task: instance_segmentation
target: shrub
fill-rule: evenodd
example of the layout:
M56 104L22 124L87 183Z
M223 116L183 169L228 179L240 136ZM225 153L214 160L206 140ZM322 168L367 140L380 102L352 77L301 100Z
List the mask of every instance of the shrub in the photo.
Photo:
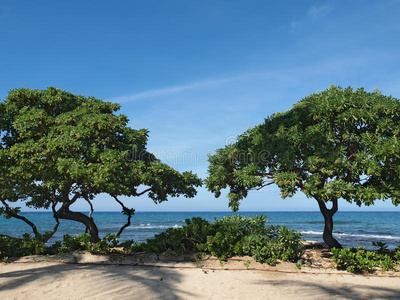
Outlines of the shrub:
M372 273L378 265L375 253L370 251L365 251L363 247L359 247L358 249L352 248L346 248L342 249L332 248L333 258L336 265L337 269L342 270L346 270L353 273L360 273L366 271Z
M380 253L384 253L388 251L388 247L386 243L379 241L376 242L374 241L372 242L373 246L374 246L378 248L377 252Z
M89 243L89 247L88 251L95 254L98 253L107 253L112 252L112 249L118 246L119 242L117 234L111 234L109 233L101 240L98 243L90 245Z
M381 267L383 271L395 270L400 258L400 248L399 246L395 252L389 252L385 243L377 242L373 242L373 245L380 248L375 252L371 251L366 251L362 246L357 249L353 248L348 248L340 249L332 248L333 259L337 269L342 270L346 270L350 272L357 273L366 272L371 273L375 271L377 267Z
M400 246L398 246L395 251L395 255L394 253L395 258L399 263L400 261Z
M132 239L121 244L125 251L138 252L145 251L157 253L166 252L172 254L172 252L184 254L199 251L216 256L221 260L237 255L242 256L246 255L251 256L257 261L261 262L274 263L277 259L295 261L302 255L301 243L302 239L300 233L278 226L266 226L267 217L263 215L251 217L244 217L240 215L223 217L211 223L199 217L185 220L185 225L180 228L170 228L144 243L135 243ZM118 244L118 236L109 234L96 244L90 243L90 234L82 234L74 236L65 234L62 242L57 242L51 246L46 246L40 237L32 238L27 234L23 239L12 239L3 237L0 239L1 257L18 256L33 254L62 254L68 251L89 251L93 253L110 253Z
M90 235L86 233L82 234L81 234L74 236L73 236L66 234L63 237L63 243L60 249L61 252L76 251L90 251L91 248Z
M158 234L152 239L148 239L146 243L139 243L131 246L131 251L146 251L158 253L168 251L172 251L180 253L184 253L192 251L197 251L197 245L206 241L208 235L214 234L214 228L209 222L199 217L194 217L191 219L185 219L185 225L181 228L170 228L165 231Z
M186 225L181 228L171 228L149 240L143 245L130 247L134 251L138 249L153 252L157 252L172 251L182 253L199 250L217 257L221 260L237 255L247 255L252 256L256 261L272 263L277 259L286 260L295 260L300 257L302 253L301 242L302 241L300 233L289 230L285 227L273 226L266 226L267 218L263 215L251 217L244 217L240 215L235 215L222 218L211 223L198 217L185 220Z
M387 254L383 256L380 261L382 269L383 272L396 269L396 264L392 259L390 256L390 255Z
M0 236L0 258L9 257L18 257L37 254L47 254L51 249L44 244L41 234L36 237L32 237L29 233L25 233L22 238L14 238L6 236Z

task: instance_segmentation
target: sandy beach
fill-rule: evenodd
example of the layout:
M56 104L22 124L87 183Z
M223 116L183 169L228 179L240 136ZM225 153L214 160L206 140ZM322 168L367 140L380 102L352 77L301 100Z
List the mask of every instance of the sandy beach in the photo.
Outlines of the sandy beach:
M294 263L279 263L275 267L257 263L248 257L233 258L221 265L217 259L208 256L196 262L149 255L129 256L96 256L86 253L79 252L68 254L61 259L56 256L49 257L37 256L24 257L12 262L0 264L0 299L295 299L400 299L400 272L356 275L326 267L323 263L318 266L303 266L300 271Z

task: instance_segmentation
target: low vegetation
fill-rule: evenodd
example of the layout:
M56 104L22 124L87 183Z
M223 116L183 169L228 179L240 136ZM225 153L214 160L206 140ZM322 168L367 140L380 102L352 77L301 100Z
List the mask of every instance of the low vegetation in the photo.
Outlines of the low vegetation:
M385 243L378 242L373 244L379 248L377 251L366 251L363 247L353 248L347 248L341 249L333 248L332 251L334 263L337 269L342 270L346 270L353 273L371 273L375 272L377 268L381 268L383 272L395 270L399 267L400 261L400 246L394 251L388 251Z
M25 234L21 240L4 236L0 238L0 258L38 254L64 254L65 252L79 250L94 253L110 253L119 245L126 253L143 251L157 253L163 252L181 254L200 252L213 255L223 260L233 256L251 256L257 261L272 264L277 260L290 261L296 261L302 254L301 244L303 240L300 233L280 226L266 226L267 218L263 215L251 217L246 217L235 215L211 222L198 217L194 217L185 221L186 225L180 228L171 228L157 235L152 239L148 239L146 243L135 243L132 239L120 244L117 235L108 235L97 243L91 243L90 234L82 234L74 236L64 235L63 242L59 241L50 246L46 245L41 235L35 237Z
M267 218L263 215L251 217L245 217L238 215L221 218L211 223L201 218L186 219L186 225L181 228L171 228L157 235L145 243L133 244L128 249L131 251L142 251L159 252L170 251L178 253L185 253L189 251L200 251L204 253L213 255L223 260L233 256L252 256L257 262L266 262L272 265L276 260L291 261L296 261L302 254L302 249L301 245L302 239L300 233L293 230L288 230L287 227L273 226L266 226Z
M45 245L46 236L40 234L35 237L25 233L22 238L13 238L6 236L0 236L0 259L7 261L9 257L18 257L37 254L44 255L58 255L62 257L66 253L72 251L87 251L94 254L111 254L116 252L133 253L137 252L166 253L170 255L186 255L196 253L201 253L216 256L221 262L232 256L251 256L256 262L275 264L278 260L296 262L303 254L301 234L284 226L266 226L267 218L264 214L252 217L244 217L239 215L225 217L211 222L196 216L185 220L185 225L178 228L170 228L145 242L137 243L131 240L120 243L117 235L108 234L99 243L92 243L90 235L86 233L74 236L64 234L63 241L58 241L51 245ZM398 269L400 265L400 246L394 251L389 251L386 244L381 242L374 242L373 245L379 249L375 251L367 251L362 247L356 248L332 248L332 256L335 267L339 270L346 270L353 273L374 273L378 268L384 272ZM301 264L295 264L300 268Z

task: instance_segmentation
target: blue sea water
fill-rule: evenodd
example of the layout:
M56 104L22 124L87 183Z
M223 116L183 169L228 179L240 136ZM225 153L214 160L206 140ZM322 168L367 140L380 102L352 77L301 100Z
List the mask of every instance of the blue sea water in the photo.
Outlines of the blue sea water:
M381 241L387 243L392 250L400 244L400 212L339 212L334 215L334 235L344 247L354 247L363 246L368 249L374 249L371 241ZM126 228L121 237L121 241L132 239L138 242L144 241L171 227L179 227L185 224L185 219L197 216L211 221L236 213L228 212L137 212L132 218L130 227ZM322 241L322 234L324 226L323 218L320 212L238 212L244 216L252 216L262 214L267 215L269 225L281 225L301 232L303 237L309 240ZM126 217L118 212L95 212L93 216L100 232L101 237L108 233L117 233L120 227L126 223ZM8 220L0 216L0 234L15 236L22 236L24 232L32 233L31 228L22 221L14 219ZM51 212L26 212L22 214L35 223L39 231L44 232L52 229L54 225L54 220ZM57 232L49 242L60 241L65 233L73 235L85 232L85 227L80 223L60 219L61 223Z

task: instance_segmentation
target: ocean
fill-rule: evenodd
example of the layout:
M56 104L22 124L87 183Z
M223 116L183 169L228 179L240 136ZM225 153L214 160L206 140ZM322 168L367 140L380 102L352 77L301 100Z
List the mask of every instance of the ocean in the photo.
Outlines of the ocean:
M131 239L137 242L142 242L171 227L179 227L185 224L185 219L197 216L210 221L229 215L240 214L244 216L252 216L262 214L267 216L269 225L281 225L300 232L306 240L322 241L322 234L324 226L323 218L320 212L240 212L236 213L228 212L137 212L132 218L130 227L126 228L121 236L120 241ZM391 250L400 245L400 212L349 212L339 211L334 216L334 237L345 247L355 247L362 246L368 249L374 249L371 241L381 241L386 243ZM120 227L126 223L126 217L118 212L94 212L93 217L99 229L101 238L108 233L117 233ZM22 221L14 219L6 219L0 216L0 234L19 237L26 232L33 234L31 228ZM41 233L53 229L54 221L50 212L26 212L22 214L35 223ZM60 220L61 223L57 232L49 242L61 240L64 234L73 235L83 233L86 229L81 223L65 220Z

